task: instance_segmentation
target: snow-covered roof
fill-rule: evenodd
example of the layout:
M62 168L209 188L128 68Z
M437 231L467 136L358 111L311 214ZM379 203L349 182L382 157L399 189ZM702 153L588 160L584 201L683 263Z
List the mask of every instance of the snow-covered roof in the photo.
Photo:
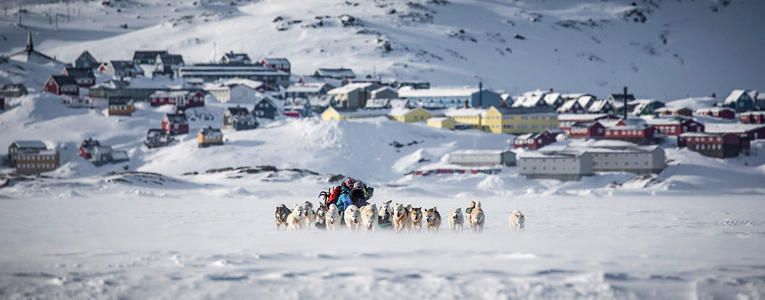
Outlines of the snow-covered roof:
M557 100L561 98L560 95L560 93L548 93L544 95L543 99L548 105L553 106Z
M581 121L594 120L600 118L608 117L610 115L606 114L561 114L557 117L559 121Z
M388 90L394 92L398 92L397 90L391 87L387 86L383 86L381 87L376 89L370 92L373 94L385 91L386 90Z
M609 101L606 99L602 99L600 100L595 100L591 102L590 107L586 110L591 111L600 111L605 106L609 104Z
M342 86L342 82L340 79L336 79L328 77L323 77L307 75L305 75L300 78L306 83L304 84L328 84L332 86L333 87L338 87Z
M115 150L117 151L113 151L111 155L112 156L112 160L117 161L125 161L129 160L129 155L128 157L127 151L123 150Z
M743 133L765 127L765 125L761 124L746 124L734 123L728 124L725 123L721 124L706 124L705 128L705 132L712 133Z
M318 68L316 72L318 74L323 77L340 78L355 78L355 74L351 69L343 68Z
M230 62L247 62L251 61L247 53L236 53L230 52L228 53L224 53L224 57Z
M724 101L725 104L731 103L735 102L746 93L748 95L750 95L748 94L754 90L750 90L736 89L738 90L733 90L731 93ZM751 99L754 96L750 96Z
M449 120L453 120L451 118L447 117L431 117L433 118L429 118L428 121L440 122Z
M43 150L48 148L47 146L44 142L37 140L27 140L23 141L17 141L13 142L21 149L23 148L26 149L36 149Z
M488 109L484 108L449 108L444 111L444 115L447 116L451 117L458 116L478 116L482 115L488 111Z
M332 109L336 111L339 115L344 116L387 116L391 109L362 109L340 108L331 107L327 109Z
M709 112L711 113L725 111L729 111L734 112L734 110L730 108L724 107L711 107L707 108L703 108L697 109L697 112Z
M474 149L470 149L468 150L458 150L450 153L453 154L482 154L499 155L506 152L513 152L509 150L486 150Z
M340 94L344 94L360 89L366 89L375 84L371 83L351 83L344 86L333 89L329 91L328 90L328 94L334 94L332 95Z
M264 58L263 60L266 64L270 65L279 64L285 64L289 65L290 63L288 59L284 58Z
M559 107L559 110L564 111L566 111L572 109L575 104L579 102L575 99L574 99L564 102L564 104Z
M539 90L527 92L515 98L515 100L512 106L515 107L532 107L536 106L540 101L544 101L544 98L548 91L544 91L537 89Z
M201 135L212 136L219 136L217 137L223 136L223 134L221 130L217 128L213 128L209 127L208 128L204 128L200 129L199 133L203 134Z
M391 108L389 113L387 114L390 116L395 116L393 117L400 116L404 116L416 110L421 110L426 111L421 108L411 108L401 107L397 107L395 108Z
M190 92L186 91L156 91L150 96L153 97L166 97L170 98L175 97L184 97Z
M312 84L295 84L291 85L286 88L286 92L294 92L301 93L299 92L308 93L319 93L326 83L314 83Z
M479 92L479 88L464 87L466 88L440 88L436 88L426 89L399 89L398 93L400 98L425 97L465 97L473 95L475 93Z

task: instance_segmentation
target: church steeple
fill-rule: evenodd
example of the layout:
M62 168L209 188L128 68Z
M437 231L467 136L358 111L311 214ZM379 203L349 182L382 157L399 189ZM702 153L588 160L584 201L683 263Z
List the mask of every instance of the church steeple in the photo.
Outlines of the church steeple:
M28 34L28 39L26 47L26 51L29 52L30 52L34 51L33 47L33 43L31 33L31 31L29 31Z

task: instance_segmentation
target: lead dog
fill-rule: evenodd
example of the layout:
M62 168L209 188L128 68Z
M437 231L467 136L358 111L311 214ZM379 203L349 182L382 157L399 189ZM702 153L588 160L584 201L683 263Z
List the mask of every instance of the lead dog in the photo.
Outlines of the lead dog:
M283 225L286 231L288 226L287 221L289 214L291 214L291 210L287 208L284 204L282 204L276 208L275 216L276 222L277 231L280 230L281 226Z
M515 210L510 213L509 219L509 223L511 230L516 231L523 231L524 229L525 217L520 211L516 210Z
M313 204L309 201L305 201L300 205L302 205L304 214L304 218L302 220L301 224L301 228L307 229L311 229L314 225L316 220L316 214L313 209Z
M360 211L361 217L362 226L366 232L373 232L376 230L378 223L378 214L377 209L375 204L368 204L370 205L363 206Z
M454 232L458 232L456 231L462 232L463 230L463 226L464 220L463 215L461 211L461 208L458 207L451 210L448 215L448 222L449 228Z
M393 213L392 222L394 228L394 232L398 233L399 232L404 229L410 227L409 223L411 222L411 218L409 216L409 212L406 207L402 204L397 203L394 207Z
M470 218L468 220L471 231L472 232L478 233L482 232L484 226L485 216L483 211L481 207L481 202L479 201L475 203L475 208L472 209Z
M438 212L436 207L432 207L434 208L428 209L426 210L425 215L425 223L426 233L429 233L431 229L435 232L433 233L438 233L441 223L441 217L439 212Z
M416 208L412 208L411 205L408 205L407 208L409 211L410 217L411 219L410 226L408 229L409 232L413 232L415 233L419 232L422 226L422 218L423 216L421 207Z
M383 203L379 210L378 217L378 222L379 224L383 224L392 223L392 219L393 211L390 204L393 201L391 200L388 201Z
M360 217L361 217L359 208L355 205L351 205L346 208L344 213L345 223L348 228L352 231L357 231L360 226Z
M295 204L295 205L291 213L288 215L287 220L287 228L291 230L297 230L301 229L301 227L304 217L304 213L303 206L301 205Z
M337 206L333 203L329 207L325 216L326 220L326 224L327 230L332 230L332 231L336 230L339 226L341 221Z

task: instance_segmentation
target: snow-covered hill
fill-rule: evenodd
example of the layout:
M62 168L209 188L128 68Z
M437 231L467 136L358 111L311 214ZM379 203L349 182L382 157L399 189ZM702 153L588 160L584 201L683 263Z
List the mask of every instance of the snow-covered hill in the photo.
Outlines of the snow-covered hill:
M100 60L129 59L134 51L160 49L182 54L187 62L206 62L220 57L224 51L247 52L252 58L283 57L289 58L296 74L309 74L319 67L351 67L360 75L377 75L385 81L396 79L429 81L434 85L483 85L515 95L539 88L568 92L584 92L603 97L627 86L638 98L654 98L666 101L694 96L723 95L736 88L762 89L757 67L765 64L765 58L755 50L761 45L757 28L763 27L763 2L707 0L691 1L493 1L459 0L441 1L402 1L398 0L354 1L337 0L317 1L284 0L280 1L182 1L124 0L105 5L98 1L46 3L20 1L27 12L22 15L22 26L18 26L17 4L10 8L0 27L4 38L0 52L12 53L23 48L27 30L32 31L41 51L68 63L86 49ZM49 13L58 16L58 28Z

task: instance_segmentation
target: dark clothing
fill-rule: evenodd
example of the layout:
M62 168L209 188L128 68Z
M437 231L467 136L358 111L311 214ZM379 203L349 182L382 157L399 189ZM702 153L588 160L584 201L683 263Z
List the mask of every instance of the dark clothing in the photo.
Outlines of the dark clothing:
M367 199L365 194L363 190L359 189L354 189L350 191L349 196L350 200L352 204L357 206L358 207L362 207L366 205L367 203Z

